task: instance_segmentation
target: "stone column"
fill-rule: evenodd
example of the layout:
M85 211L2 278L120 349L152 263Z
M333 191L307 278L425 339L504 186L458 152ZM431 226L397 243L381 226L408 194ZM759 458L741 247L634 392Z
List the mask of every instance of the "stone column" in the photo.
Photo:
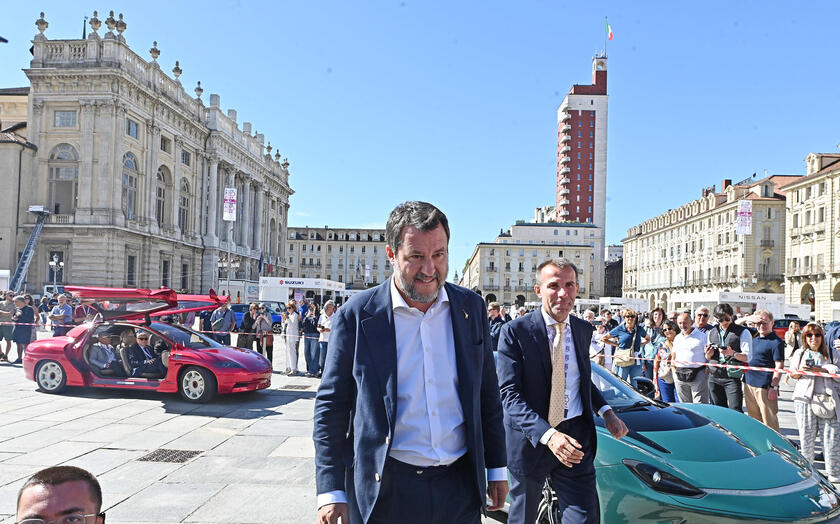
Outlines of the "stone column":
M112 133L114 109L113 102L106 100L97 100L95 107L95 113L94 130L97 138L96 142L97 146L95 156L97 160L97 168L94 172L94 185L92 203L94 213L99 215L97 222L105 224L111 222L111 215L110 208L114 207L119 208L119 201L111 204L112 184L121 185L121 169L111 169L114 165L113 158L113 145L115 138Z
M240 226L240 234L236 244L246 249L249 245L249 234L250 230L249 223L249 204L250 184L247 182L243 182L239 196L242 207Z
M212 154L209 158L208 207L207 205L208 212L207 231L206 235L208 242L212 245L217 244L217 210L219 197L218 192L218 166L220 158L217 154Z
M81 146L79 168L77 183L76 223L88 223L90 219L92 203L93 179L92 161L93 157L93 131L94 105L89 101L81 101L80 123L81 135Z
M176 135L173 139L173 153L174 162L172 176L172 199L170 208L171 210L171 222L173 229L183 235L184 231L182 231L178 223L178 219L180 207L181 173L180 153L183 146L183 139ZM198 162L198 158L195 158L195 162Z
M191 219L193 223L192 229L193 235L200 236L203 234L202 224L204 219L205 207L209 207L209 200L207 203L202 197L205 193L206 178L203 174L208 172L209 168L208 155L202 152L198 155L201 159L196 171L202 175L194 176L195 182L191 187L192 195L190 206L194 211Z
M112 177L113 183L113 189L112 196L114 207L115 224L126 225L127 221L122 209L123 163L123 157L125 153L124 135L125 123L127 108L125 104L115 104L113 116L111 120L111 138L114 148L114 163L116 175ZM142 186L138 186L142 181L142 177L138 176L138 184L135 203L136 211L134 221L139 218L142 190ZM137 260L138 265L136 269L137 280L140 276L139 256Z
M263 246L263 225L264 219L263 217L264 191L262 187L258 187L256 192L255 199L256 241L253 247L257 250L262 250Z
M148 163L145 170L146 174L146 216L150 224L153 224L153 231L159 231L158 225L155 219L155 207L156 177L159 161L159 154L160 128L154 124L153 120L146 120L147 131Z

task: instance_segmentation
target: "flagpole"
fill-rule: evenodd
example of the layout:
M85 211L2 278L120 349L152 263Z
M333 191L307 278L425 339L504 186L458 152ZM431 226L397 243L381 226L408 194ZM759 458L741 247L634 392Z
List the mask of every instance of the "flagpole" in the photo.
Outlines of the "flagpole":
M606 31L605 30L604 50L604 57L607 57L607 50L606 52L607 45L608 35ZM608 27L608 19L606 15L605 18L605 28Z

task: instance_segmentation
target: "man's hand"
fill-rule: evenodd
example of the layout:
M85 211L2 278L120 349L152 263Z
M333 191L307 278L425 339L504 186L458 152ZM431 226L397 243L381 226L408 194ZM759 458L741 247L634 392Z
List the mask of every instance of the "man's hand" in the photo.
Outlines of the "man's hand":
M779 396L779 390L772 387L771 386L768 390L767 396L768 400L773 401L777 400Z
M318 524L337 524L340 518L341 524L349 524L349 513L348 504L344 503L337 503L335 504L327 504L318 508Z
M835 340L833 344L835 349L840 349L840 338L839 338Z
M708 360L713 358L714 354L714 350L711 345L707 345L704 352L705 358Z
M610 409L603 414L604 421L606 427L613 437L618 438L624 437L629 431L627 427L621 419Z
M558 431L551 436L547 444L548 447L561 463L571 468L575 464L580 463L583 457L582 447L577 440L563 433Z
M487 509L491 511L501 510L504 506L505 500L509 490L508 482L506 480L502 481L488 481L487 494L492 504Z

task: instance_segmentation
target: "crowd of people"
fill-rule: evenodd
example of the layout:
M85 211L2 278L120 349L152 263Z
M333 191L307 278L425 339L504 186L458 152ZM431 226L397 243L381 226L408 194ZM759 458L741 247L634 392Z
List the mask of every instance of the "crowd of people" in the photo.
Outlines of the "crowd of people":
M802 327L794 320L782 339L774 332L774 315L769 310L761 309L738 318L730 304L722 303L712 309L702 306L693 311L674 311L668 314L660 307L643 316L631 309L621 310L616 321L609 310L584 312L583 318L595 326L590 345L590 359L632 383L639 375L652 381L656 398L665 402L710 403L745 413L779 432L778 405L780 383L794 383L792 396L803 454L810 460L814 460L816 436L821 435L827 471L832 482L840 482L840 405L833 394L834 386L840 379L810 374L806 372L837 374L840 363L840 339L835 331L828 337L822 324L811 322ZM796 370L786 374L782 369Z
M333 315L337 309L334 300L327 300L322 307L310 298L297 300L291 299L285 305L285 310L279 311L282 320L276 321L268 304L255 302L249 304L247 312L242 315L242 319L238 322L228 303L224 303L212 312L205 312L200 315L202 330L209 332L216 341L226 345L232 345L232 334L236 333L235 346L252 349L264 355L269 361L273 362L275 339L282 339L285 352L285 368L281 373L292 376L303 376L320 378L325 362L332 324ZM301 344L303 348L303 364L306 369L299 369ZM274 329L279 321L280 329Z
M43 296L37 304L31 295L26 293L20 294L10 291L0 291L3 299L0 303L0 361L20 365L27 346L37 338L37 331L47 329L48 323L52 326L53 336L63 335L75 325L93 318L96 312L89 304L82 303L65 294L57 294L53 296ZM14 348L16 360L10 359Z

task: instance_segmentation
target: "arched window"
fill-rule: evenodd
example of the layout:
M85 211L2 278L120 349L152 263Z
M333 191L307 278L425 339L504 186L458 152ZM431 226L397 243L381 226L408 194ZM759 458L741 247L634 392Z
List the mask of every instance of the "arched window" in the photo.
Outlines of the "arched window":
M189 231L189 212L190 190L188 181L182 178L180 190L178 216L178 225L181 231L185 233Z
M169 175L169 170L164 166L160 166L157 171L156 175L155 192L155 219L159 226L163 226L167 221L167 187L171 182L171 178Z
M134 220L137 214L137 195L138 167L137 158L130 152L123 155L123 171L122 194L122 209L125 217L129 220Z
M78 154L74 147L66 143L57 145L52 151L49 158L49 199L51 211L55 214L72 214L75 210L78 176Z

